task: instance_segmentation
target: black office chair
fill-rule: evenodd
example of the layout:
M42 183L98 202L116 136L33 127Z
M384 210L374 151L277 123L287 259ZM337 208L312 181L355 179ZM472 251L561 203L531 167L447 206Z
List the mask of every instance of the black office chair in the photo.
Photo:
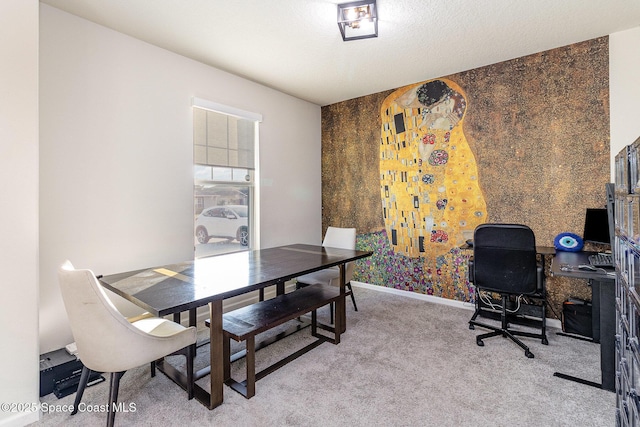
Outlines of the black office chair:
M511 224L482 224L474 230L473 255L469 262L469 279L476 287L476 310L469 322L469 329L479 326L493 331L476 336L477 346L484 346L484 339L497 336L507 337L520 346L528 358L535 357L528 347L515 336L521 336L541 339L543 344L548 344L546 333L546 307L545 278L543 267L537 264L535 237L533 231L525 225ZM514 320L523 298L533 298L541 302L541 320L534 323L541 327L541 334L514 330L509 328L510 321ZM478 315L496 315L498 308L502 326L498 327L476 321ZM495 303L485 297L481 298L487 292L501 294L501 303ZM520 316L517 323L531 323L531 319Z

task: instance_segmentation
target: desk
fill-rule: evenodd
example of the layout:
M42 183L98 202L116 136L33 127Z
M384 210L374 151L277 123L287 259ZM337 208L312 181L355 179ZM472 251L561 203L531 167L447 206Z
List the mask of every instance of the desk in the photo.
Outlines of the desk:
M209 409L219 406L223 401L223 363L222 300L276 285L279 293L284 292L284 282L307 273L339 265L341 275L340 286L342 297L336 304L336 316L341 316L343 331L346 327L345 302L345 263L370 256L371 252L295 244L267 249L232 253L152 268L105 276L100 279L101 284L106 288L157 316L175 315L188 310L190 324L195 325L195 308L209 305L210 333L210 364L211 386L209 392L194 383L194 396ZM158 366L179 385L186 387L186 377L169 365L162 364Z
M592 317L593 341L600 344L601 368L602 381L600 385L563 374L555 373L554 375L611 391L615 391L615 319L616 314L615 291L615 276L607 274L604 270L596 271L582 270L577 267L582 264L589 264L588 256L595 252L572 252L558 251L552 260L551 275L569 277L588 280L592 289Z

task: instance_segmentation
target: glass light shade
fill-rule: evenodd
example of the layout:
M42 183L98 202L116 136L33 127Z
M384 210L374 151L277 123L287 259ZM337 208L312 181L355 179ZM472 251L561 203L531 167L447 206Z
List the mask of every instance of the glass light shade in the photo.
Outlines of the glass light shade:
M376 37L378 36L377 13L376 4L375 0L369 0L340 4L337 5L338 11L338 24L343 40L345 41Z

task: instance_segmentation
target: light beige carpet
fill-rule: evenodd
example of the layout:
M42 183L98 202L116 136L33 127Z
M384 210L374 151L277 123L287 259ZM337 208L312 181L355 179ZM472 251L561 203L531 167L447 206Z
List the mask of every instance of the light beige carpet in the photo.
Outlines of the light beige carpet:
M148 366L128 371L121 381L119 401L134 411L117 413L116 426L206 425L225 426L589 426L615 426L615 394L552 376L557 371L596 382L600 382L599 345L557 335L555 329L549 329L547 347L534 339L524 339L535 355L534 359L526 358L522 350L509 340L499 337L486 340L484 348L475 345L475 335L485 331L479 328L469 331L467 323L472 311L356 287L355 292L360 312L354 312L351 303L347 301L348 328L338 346L326 343L257 382L255 398L248 400L225 386L225 402L211 412L195 400L188 401L184 392L160 373L151 379ZM82 403L99 411L85 411L72 416L61 406L73 404L74 394L59 400L52 394L41 399L52 411L42 414L40 426L70 426L105 425L107 415L96 406L107 404L108 382L86 389ZM307 329L256 353L258 369L306 343L311 332ZM205 365L208 358L207 348L201 348L196 365ZM236 362L233 375L242 379L244 364ZM198 382L208 388L208 377Z

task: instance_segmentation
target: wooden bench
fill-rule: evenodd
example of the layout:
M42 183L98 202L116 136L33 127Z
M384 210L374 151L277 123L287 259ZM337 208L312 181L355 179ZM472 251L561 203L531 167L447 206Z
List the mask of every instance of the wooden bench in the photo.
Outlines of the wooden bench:
M255 382L326 341L336 344L340 343L340 333L342 329L338 315L334 327L320 326L317 321L317 309L326 305L339 302L341 298L339 288L332 286L320 284L310 286L241 308L234 310L223 315L223 332L224 336L223 349L224 371L224 383L247 398L255 396ZM295 319L311 311L311 334L316 340L290 355L282 359L257 373L255 371L256 335ZM230 339L240 342L246 340L246 381L239 382L231 378L231 366ZM317 332L319 327L334 333L333 338ZM205 324L209 326L208 319Z

